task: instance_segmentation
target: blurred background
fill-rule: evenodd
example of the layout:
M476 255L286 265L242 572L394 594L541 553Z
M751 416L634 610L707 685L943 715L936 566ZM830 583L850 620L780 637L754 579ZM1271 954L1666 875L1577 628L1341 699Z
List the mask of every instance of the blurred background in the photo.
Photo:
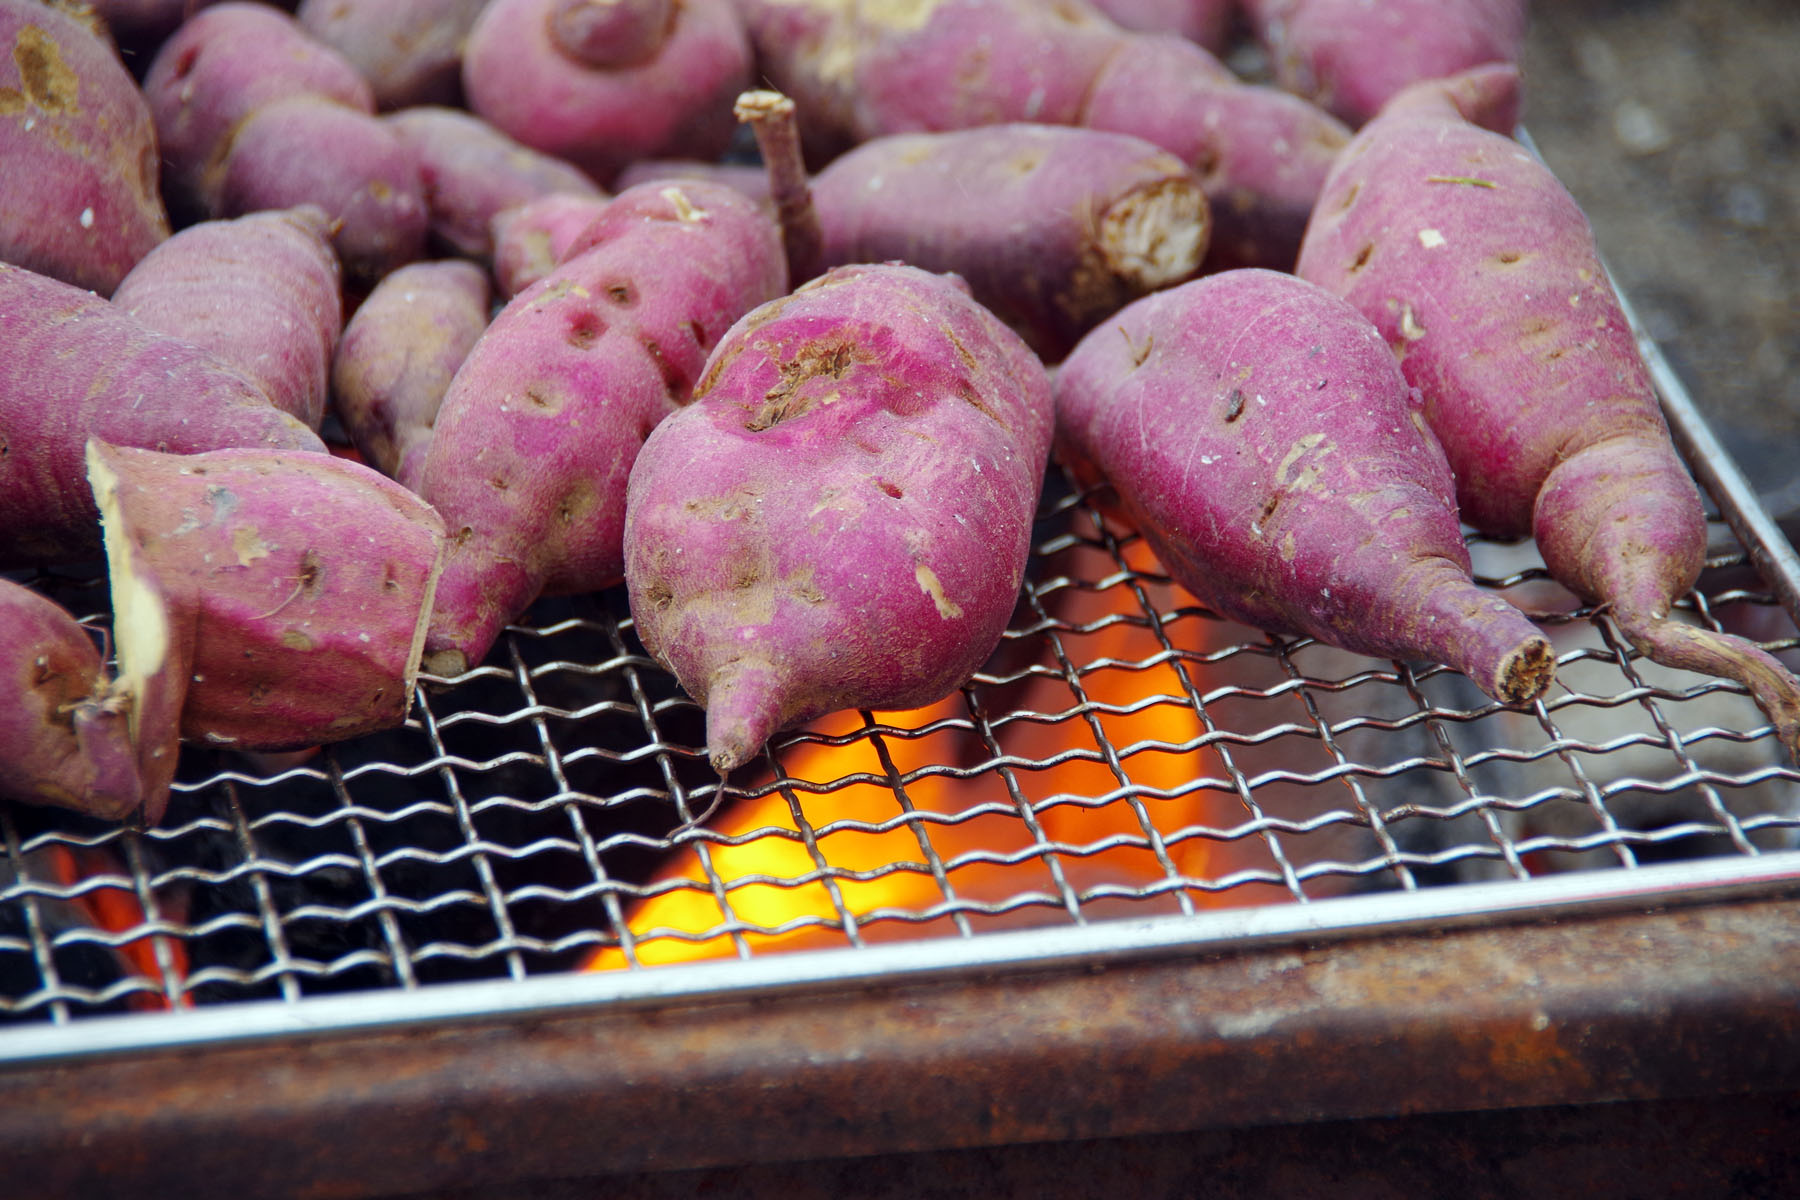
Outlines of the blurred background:
M1800 215L1800 4L1792 0L1537 0L1525 61L1526 125L1545 157L1587 210L1603 253L1642 319L1775 516L1800 524Z

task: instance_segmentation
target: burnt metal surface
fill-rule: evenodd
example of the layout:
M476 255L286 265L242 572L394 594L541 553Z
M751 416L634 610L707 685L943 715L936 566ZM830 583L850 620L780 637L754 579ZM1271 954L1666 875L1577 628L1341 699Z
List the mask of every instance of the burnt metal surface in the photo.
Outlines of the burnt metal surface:
M43 1195L123 1194L367 1196L565 1176L1490 1108L1791 1091L1800 1086L1800 925L1787 898L1146 963L1095 970L1014 973L951 985L865 988L760 1002L599 1011L550 1018L54 1063L4 1075L0 1143L10 1167Z
M1125 1194L1137 1200L1266 1200L1270 1197L1329 1197L1333 1200L1417 1200L1447 1196L1465 1200L1587 1200L1598 1195L1618 1200L1789 1200L1800 1165L1800 1093L1451 1113L1228 1129L1061 1143L1040 1143L901 1155L723 1167L581 1179L564 1178L430 1192L431 1200L665 1200L710 1196L747 1200L991 1200L995 1197L1030 1197L1034 1200L1107 1200Z

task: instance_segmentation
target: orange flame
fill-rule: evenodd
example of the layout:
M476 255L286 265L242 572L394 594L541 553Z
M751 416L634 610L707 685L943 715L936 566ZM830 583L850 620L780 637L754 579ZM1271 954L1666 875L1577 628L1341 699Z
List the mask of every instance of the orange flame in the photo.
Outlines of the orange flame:
M141 926L147 918L144 908L132 889L105 883L73 899L95 928L116 934ZM162 965L158 960L158 946L166 953L170 970L177 981L185 979L189 964L181 941L158 935L148 935L122 943L116 950L136 974L155 981L162 977ZM120 867L112 855L98 847L47 846L51 872L61 886L68 888L93 877L116 873ZM162 992L133 992L126 1001L131 1008L141 1011L170 1009L171 1003ZM190 1002L184 994L179 994L175 1006L188 1007Z
M971 930L1069 920L1073 904L1083 919L1126 910L1135 915L1268 901L1270 889L1255 885L1200 892L1176 877L1220 877L1242 863L1238 848L1194 834L1193 825L1222 826L1243 818L1234 796L1194 788L1195 780L1220 773L1213 751L1195 747L1204 727L1188 693L1204 691L1203 666L1169 653L1170 645L1211 640L1216 622L1193 619L1158 635L1128 581L1099 591L1068 587L1051 593L1058 610L1052 632L1018 640L1040 650L1023 683L994 691L1019 700L985 714L993 745L985 745L962 694L910 713L871 713L876 731L857 713L838 713L807 728L812 737L778 753L789 784L736 804L655 876L650 894L626 913L631 947L603 947L584 964L590 970L845 944L852 927L861 942L956 934L959 919ZM1142 543L1132 543L1126 559L1136 570L1156 570ZM1063 662L1087 664L1071 686ZM723 902L708 884L708 868L722 882ZM1118 895L1158 889L1152 901ZM1192 599L1159 584L1178 606ZM1049 715L1049 722L1012 715L1015 711ZM1117 748L1117 771L1101 749Z

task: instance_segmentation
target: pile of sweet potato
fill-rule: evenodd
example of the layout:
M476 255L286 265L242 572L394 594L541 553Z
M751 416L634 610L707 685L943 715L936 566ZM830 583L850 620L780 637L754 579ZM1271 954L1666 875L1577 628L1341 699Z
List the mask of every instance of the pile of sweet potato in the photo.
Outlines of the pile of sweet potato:
M1530 704L1552 682L1554 654L1527 617L1471 580L1460 528L1536 538L1556 579L1606 611L1646 656L1737 680L1759 700L1788 748L1800 745L1800 684L1763 648L1678 621L1671 609L1701 569L1701 513L1578 207L1515 141L1524 0L1374 5L1336 0L880 0L338 0L302 4L0 2L0 568L103 561L113 591L112 650L18 579L1 576L0 796L155 822L184 744L281 750L351 737L405 721L418 675L468 671L539 596L625 586L644 644L709 711L709 757L722 773L748 760L774 731L835 708L923 705L966 682L1011 619L1048 459L1111 491L1176 579L1220 614L1365 652L1452 664L1503 704ZM1272 80L1241 79L1216 56L1234 35L1261 41Z

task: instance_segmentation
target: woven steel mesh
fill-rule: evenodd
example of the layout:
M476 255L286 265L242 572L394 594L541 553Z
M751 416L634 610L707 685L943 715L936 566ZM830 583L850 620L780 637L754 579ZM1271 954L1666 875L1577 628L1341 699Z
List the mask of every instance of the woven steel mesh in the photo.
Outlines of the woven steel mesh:
M1549 580L1530 546L1471 541L1479 578L1537 616L1559 649L1559 685L1530 709L1502 709L1443 667L1362 659L1307 640L1275 638L1213 618L1162 576L1136 536L1107 519L1102 501L1053 476L1019 609L986 668L946 703L914 713L849 713L775 739L761 761L721 784L705 764L702 713L638 646L620 592L542 602L505 636L486 665L454 680L426 680L405 727L306 755L263 758L189 747L166 821L153 830L110 826L51 810L0 806L0 1022L65 1022L85 1015L644 965L697 954L745 956L918 937L979 937L991 930L1253 904L1295 904L1358 891L1413 891L1576 870L1619 871L1669 857L1740 857L1792 845L1800 831L1795 772L1762 716L1734 683L1656 668ZM1800 638L1722 526L1714 525L1716 553L1684 616L1748 635L1793 661ZM89 578L33 578L105 636L104 587Z

